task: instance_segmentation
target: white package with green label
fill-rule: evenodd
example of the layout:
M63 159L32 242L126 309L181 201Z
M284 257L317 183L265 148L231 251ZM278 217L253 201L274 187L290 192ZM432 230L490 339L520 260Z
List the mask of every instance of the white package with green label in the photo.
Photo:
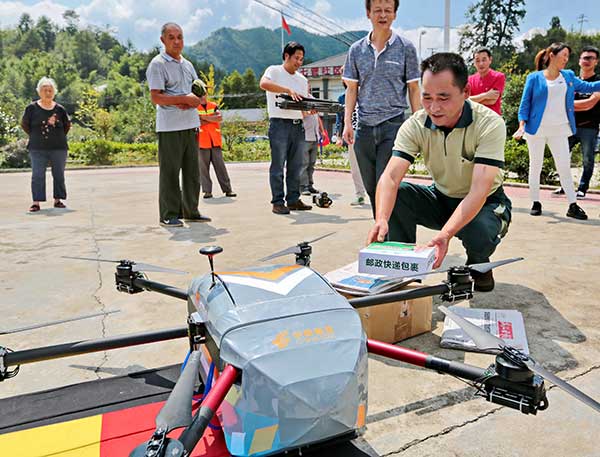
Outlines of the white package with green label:
M372 243L359 251L359 255L358 272L363 273L403 277L418 277L422 274L431 271L435 256L435 248L422 248L416 249L414 244L395 242L385 242L383 243Z

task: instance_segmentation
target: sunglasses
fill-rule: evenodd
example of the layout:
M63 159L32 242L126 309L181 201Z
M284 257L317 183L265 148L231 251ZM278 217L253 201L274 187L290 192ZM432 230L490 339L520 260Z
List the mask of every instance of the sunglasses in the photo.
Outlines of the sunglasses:
M581 57L581 60L590 61L595 60L598 58L594 56L583 56L585 57Z

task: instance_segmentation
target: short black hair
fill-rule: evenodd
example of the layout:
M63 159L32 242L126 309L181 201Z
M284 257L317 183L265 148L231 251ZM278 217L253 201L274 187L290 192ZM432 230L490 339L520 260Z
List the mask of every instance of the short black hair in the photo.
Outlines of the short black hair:
M285 60L285 55L293 56L298 50L302 51L305 55L305 49L302 45L297 42L293 41L291 41L286 44L283 50L282 55L282 59Z
M479 47L474 50L473 55L474 56L477 54L486 52L485 53L489 56L487 57L492 58L491 50L489 48L485 47Z
M369 12L371 8L371 6L372 0L365 0L365 5L367 12ZM394 10L396 13L399 7L399 0L394 0Z
M421 62L421 79L425 72L429 71L435 74L439 73L445 70L449 70L453 73L454 79L454 83L461 91L466 87L468 80L468 70L464 60L459 54L449 52L435 53Z
M600 58L600 51L597 47L593 46L585 46L581 49L580 54L580 55L584 52L592 52L596 54L596 58Z

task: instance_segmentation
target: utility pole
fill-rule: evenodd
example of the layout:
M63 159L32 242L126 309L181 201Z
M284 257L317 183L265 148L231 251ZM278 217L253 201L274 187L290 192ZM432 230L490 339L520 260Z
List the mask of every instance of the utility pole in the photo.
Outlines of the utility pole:
M450 18L451 4L451 0L445 0L445 9L444 32L444 51L447 52L449 51L450 43Z
M422 36L427 33L426 30L420 30L419 34L418 51L418 55L420 60L422 58L421 49L422 40Z
M582 34L583 24L585 22L589 22L589 21L586 16L582 13L577 17L577 21L580 25L580 35Z

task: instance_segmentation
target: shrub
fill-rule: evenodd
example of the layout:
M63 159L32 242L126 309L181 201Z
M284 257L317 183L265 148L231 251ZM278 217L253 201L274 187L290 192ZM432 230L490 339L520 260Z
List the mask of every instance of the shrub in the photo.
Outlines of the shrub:
M506 142L505 149L505 176L511 178L515 178L519 181L524 182L528 182L529 164L529 158L527 145L524 141L518 142L510 137ZM550 152L547 147L545 151L540 181L543 184L557 184L557 174L554 167L554 163Z
M19 139L0 148L0 168L27 168L31 166L29 153L27 149L27 140L23 139Z
M223 151L223 154L225 161L270 161L270 146L268 141L264 140L260 140L254 142L233 144L231 148Z
M121 143L109 141L101 139L96 139L80 143L70 143L70 155L73 162L79 163L85 165L106 165L147 164L157 162L157 152L158 148L156 143Z

